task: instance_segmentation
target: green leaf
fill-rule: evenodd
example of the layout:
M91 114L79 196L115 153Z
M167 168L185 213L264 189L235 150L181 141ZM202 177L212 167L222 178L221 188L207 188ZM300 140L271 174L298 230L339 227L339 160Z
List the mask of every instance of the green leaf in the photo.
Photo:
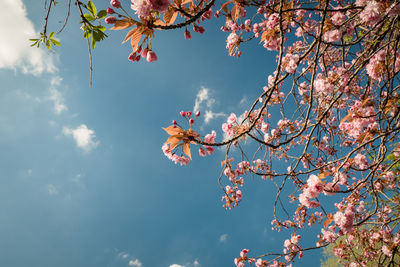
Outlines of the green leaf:
M59 41L54 39L50 39L51 43L57 46L60 46L61 45Z
M92 17L96 17L97 11L96 7L95 6L91 0L89 0L88 3L87 8L88 6L88 11L94 16Z
M92 21L96 19L91 15L89 14L84 14L85 19L89 21Z
M28 39L31 41L35 42L39 40L40 39Z
M91 32L90 31L86 31L83 33L83 37L86 39L87 39L91 36Z
M48 41L47 39L46 44L47 49L49 49L50 51L51 47L51 43L49 39Z
M345 36L344 39L346 43L350 43L352 39L352 37L350 36Z
M92 39L92 49L95 49L96 43L95 39L93 37Z
M55 1L53 1L54 6L55 6L60 2Z
M33 43L30 45L32 47L37 45L37 41Z
M100 10L97 15L98 18L100 19L104 19L107 15L107 14L106 10Z
M51 32L48 37L49 39L53 38L54 34L54 32Z
M95 40L97 42L101 40L101 37L98 31L93 31L93 35L92 36L93 40Z
M97 26L97 29L101 31L102 32L104 32L106 29L106 27L99 25L101 26Z

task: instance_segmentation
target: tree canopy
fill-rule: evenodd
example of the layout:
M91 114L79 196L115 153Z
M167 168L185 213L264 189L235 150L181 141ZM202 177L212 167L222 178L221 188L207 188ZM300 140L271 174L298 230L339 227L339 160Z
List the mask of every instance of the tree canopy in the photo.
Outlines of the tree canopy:
M238 58L253 46L263 46L266 52L276 57L274 73L270 73L263 89L251 88L260 94L248 108L229 115L221 130L204 133L197 127L196 118L203 115L201 110L181 111L169 126L163 126L167 136L161 151L175 164L186 165L199 157L211 156L216 147L223 147L226 152L221 161L222 172L218 179L225 209L233 209L247 196L241 190L248 176L255 176L276 187L276 198L273 204L272 225L275 230L290 229L291 233L278 251L267 251L261 255L254 255L245 247L234 260L237 267L252 264L259 266L286 266L309 251L330 245L338 261L348 266L366 266L370 263L388 266L398 266L400 206L399 174L400 154L399 132L400 128L399 80L400 12L400 1L359 0L355 1L235 0L224 1L206 0L153 0L111 1L107 9L97 10L94 0L85 2L77 0L73 3L80 14L83 37L88 40L89 52L106 37L113 38L102 21L111 26L110 30L126 31L126 36L121 42L131 44L132 52L126 57L135 64L146 64L161 60L152 45L159 31L179 30L187 40L195 33L202 34L206 29L202 21L220 18L222 23L221 34L225 34L227 54ZM59 43L48 30L47 19L57 1L51 0L47 4L47 14L40 38L32 40L34 47L44 43L48 48ZM317 226L321 229L314 245L302 244L299 229Z

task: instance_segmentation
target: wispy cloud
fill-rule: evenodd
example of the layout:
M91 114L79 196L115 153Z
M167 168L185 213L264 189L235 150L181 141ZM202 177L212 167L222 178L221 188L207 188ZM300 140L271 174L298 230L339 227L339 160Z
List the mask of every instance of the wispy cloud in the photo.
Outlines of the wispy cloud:
M96 136L94 130L89 129L85 124L83 124L78 127L74 129L66 127L64 127L63 131L64 135L68 136L72 136L75 141L77 146L87 152L95 148L99 145L100 142L94 140Z
M208 88L202 86L196 96L195 103L193 109L194 112L199 111L204 112L204 123L207 124L213 119L220 117L227 116L222 112L214 112L213 109L215 105L216 101L211 95L211 90Z
M56 195L58 194L58 190L57 189L54 185L50 184L49 184L46 186L48 194L51 195Z
M219 241L222 243L226 242L227 238L228 238L228 234L223 234L219 237Z
M142 263L137 259L133 260L130 260L128 264L129 266L142 267Z
M35 30L32 22L27 17L27 12L22 0L10 0L6 1L2 1L2 7L0 10L0 31L2 35L0 39L0 68L13 69L13 70L20 69L25 73L36 75L39 75L45 72L51 73L57 71L57 69L54 65L52 57L46 54L43 50L30 47L29 38L34 38L38 36L38 34Z
M128 253L122 251L118 253L117 257L118 259L123 261L127 261L128 266L141 267L143 266L139 259L133 257ZM114 249L117 251L118 251L118 249Z
M207 108L211 108L214 103L215 103L215 99L210 96L210 89L202 86L199 92L197 93L195 103L193 110L195 112L201 109L199 107L203 105L203 103L205 104Z
M124 259L128 258L129 256L129 254L124 252L120 252L118 255L119 258Z
M61 84L62 78L61 78L57 76L51 79L49 91L49 98L54 104L54 112L57 114L59 114L64 111L68 110L68 107L65 105L63 95L57 89L57 87Z
M192 263L187 263L186 265L182 265L176 264L169 265L169 267L200 267L201 265L197 259Z
M207 110L204 115L204 121L207 125L212 119L214 119L218 117L225 117L226 115L226 114L222 112L218 112L216 113L210 110Z

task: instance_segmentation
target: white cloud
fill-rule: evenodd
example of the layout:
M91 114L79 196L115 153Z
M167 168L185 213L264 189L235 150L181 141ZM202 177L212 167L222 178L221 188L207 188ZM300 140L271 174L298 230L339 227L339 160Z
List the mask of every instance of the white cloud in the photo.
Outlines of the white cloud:
M88 152L93 149L97 147L99 145L99 141L94 141L95 137L94 130L88 129L88 127L84 124L83 124L78 127L74 129L69 128L65 127L63 129L63 134L67 136L72 135L78 147Z
M142 263L137 259L133 260L135 261L131 260L129 262L129 266L141 267L142 265Z
M207 125L212 119L214 119L218 117L222 117L226 116L226 114L222 112L216 113L212 112L214 111L208 110L207 110L204 115L204 121Z
M226 241L228 237L228 234L223 234L219 237L219 241L222 243Z
M56 76L51 79L49 91L49 98L54 104L54 110L56 114L59 114L64 111L68 110L68 108L64 103L64 99L62 95L57 89L56 87L59 86L62 80L62 78Z
M204 114L204 120L205 124L208 124L211 120L216 118L219 117L225 116L225 114L221 112L217 113L212 111L213 107L216 102L216 101L212 96L211 98L211 93L210 89L202 86L199 92L197 93L193 110L195 112L200 110L205 113Z
M188 262L187 261L186 265L182 265L176 264L169 265L169 267L200 267L201 265L197 259L192 263Z
M25 73L39 75L45 72L54 72L58 69L53 64L52 56L48 55L41 49L34 48L30 47L30 43L29 38L36 38L39 34L36 32L32 23L27 17L27 12L22 0L2 0L2 6L0 9L0 32L2 36L0 39L0 68L13 69L21 69Z
M129 257L129 254L127 253L120 253L120 255L119 255L121 259L125 259Z
M199 110L200 110L200 107L204 102L208 108L211 108L214 103L215 103L215 99L210 96L210 89L207 88L202 86L200 91L197 93L195 103L193 110L195 112Z
M248 105L249 101L250 100L246 97L248 96L243 96L239 103L239 105L243 106L244 105Z
M57 188L53 185L52 184L48 184L47 187L47 191L49 194L50 195L54 195L58 194L58 192Z

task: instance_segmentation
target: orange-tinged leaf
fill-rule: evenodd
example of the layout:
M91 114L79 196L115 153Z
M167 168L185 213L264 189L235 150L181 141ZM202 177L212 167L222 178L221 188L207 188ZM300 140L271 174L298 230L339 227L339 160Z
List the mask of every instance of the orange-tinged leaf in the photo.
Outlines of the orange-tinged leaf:
M232 9L231 12L231 16L233 20L234 21L235 21L239 18L240 8L240 7L235 4Z
M192 0L183 0L181 4L184 5L188 3L192 3Z
M112 30L120 30L128 28L136 24L131 20L129 19L124 19L122 20L117 20L113 27L109 29Z
M349 112L340 122L341 123L345 122L347 120L351 117L352 113L353 112Z
M191 156L190 145L188 142L184 142L183 147L183 151L191 160Z
M156 26L165 26L166 25L162 20L158 19L156 20L152 23Z
M176 12L173 8L169 8L164 15L164 20L166 25L170 25L170 24L174 23L175 19L176 20L178 13L179 12Z
M260 41L260 43L266 40L266 38L268 34L268 32L266 31L264 31L261 36Z
M327 218L324 222L324 228L326 228L333 220L333 215L329 213L328 215L327 213Z
M182 136L178 135L173 135L169 137L165 143L166 144L170 144L170 146L171 150L175 148L179 143L182 139Z
M329 172L323 172L321 173L317 176L321 179L323 179L332 174Z
M132 36L138 29L139 28L135 28L131 30L130 30L127 34L125 38L121 44L122 44L129 40Z
M229 1L225 3L221 6L222 11L223 9L226 13L230 13L229 12L227 5L233 2L234 1Z
M170 125L172 126L170 126L166 128L162 128L170 135L183 134L184 131L180 128L176 126Z
M140 29L138 29L138 30L134 32L131 38L131 42L132 50L135 52L137 50L139 42L141 38L142 34L142 30Z

